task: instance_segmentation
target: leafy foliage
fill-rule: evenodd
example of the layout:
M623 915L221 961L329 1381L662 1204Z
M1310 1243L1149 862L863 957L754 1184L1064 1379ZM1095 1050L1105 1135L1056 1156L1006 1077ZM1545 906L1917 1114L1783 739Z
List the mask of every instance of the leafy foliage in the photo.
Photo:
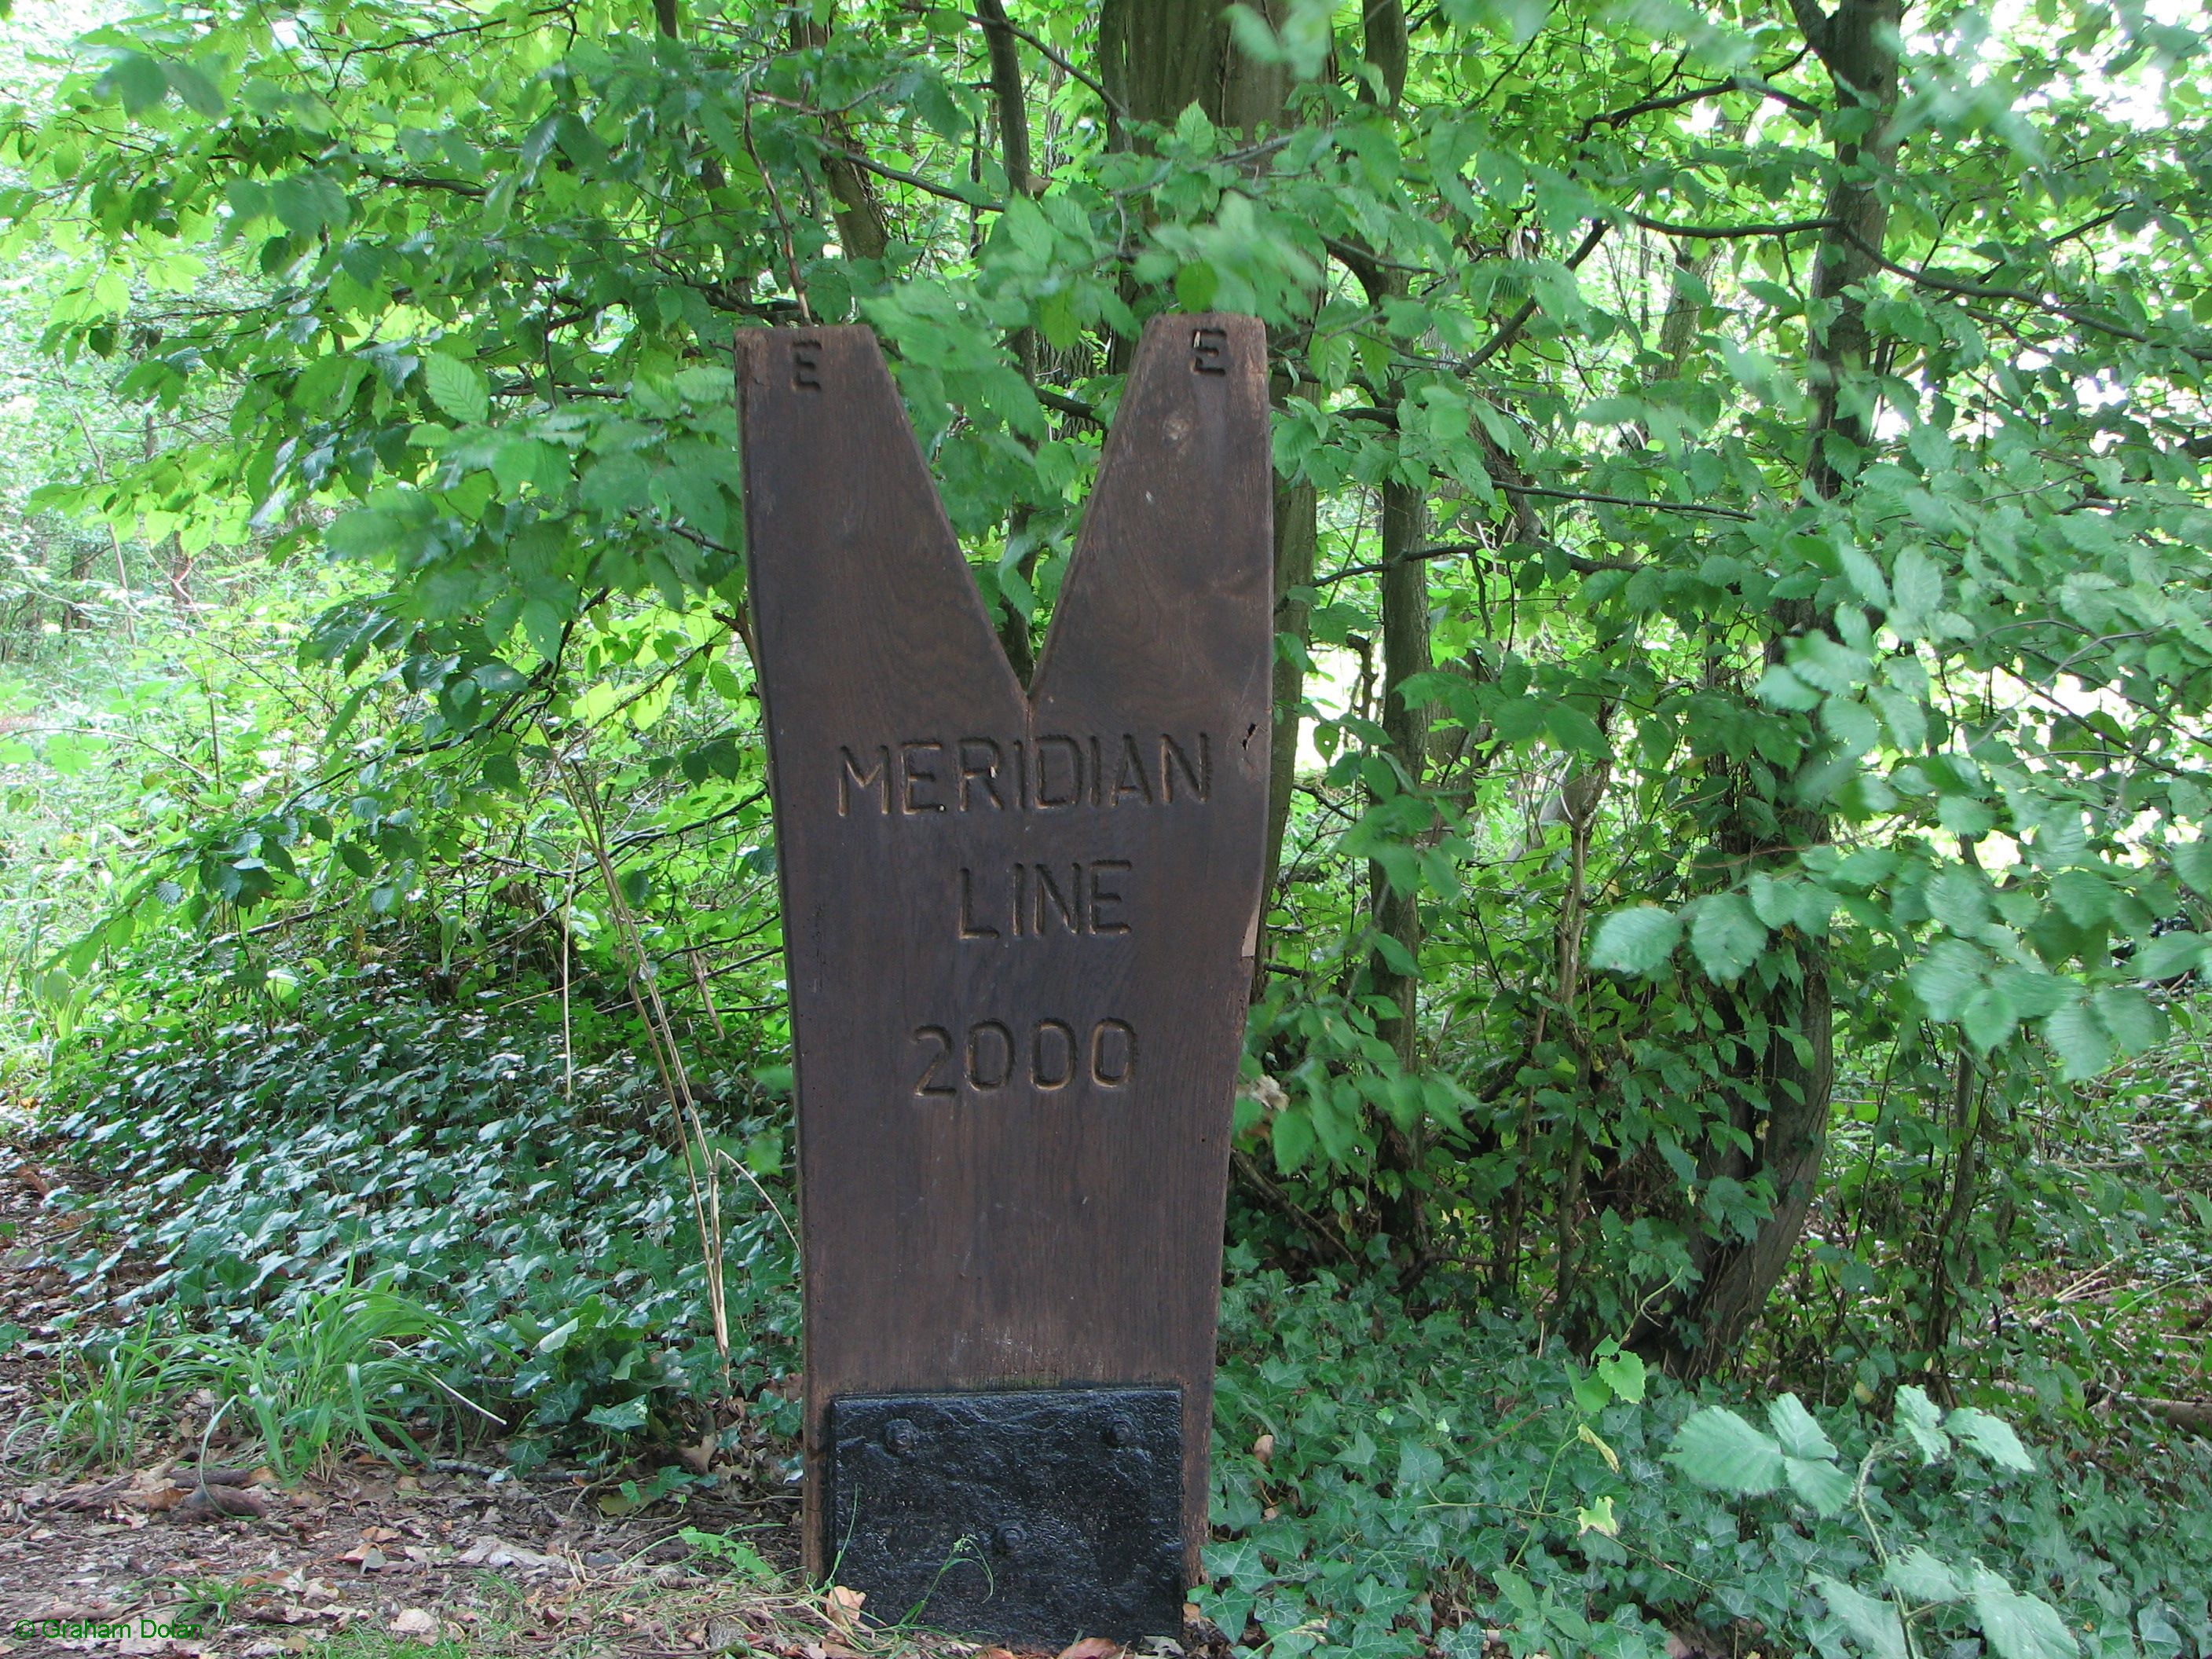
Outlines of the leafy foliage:
M161 1263L163 1271L106 1306L88 1296L88 1321L155 1304L236 1335L196 1352L269 1428L325 1412L353 1386L327 1351L429 1341L459 1372L470 1401L507 1415L516 1428L605 1442L682 1424L689 1400L720 1395L724 1384L704 1316L705 1285L677 1160L659 1135L653 1080L619 1060L580 1069L570 1093L561 1055L541 1037L519 1043L479 1018L396 1000L362 1012L355 1000L380 989L374 974L308 992L300 1025L196 1030L97 1059L112 1080L56 1126L104 1181L100 1192L57 1196L84 1215L86 1248L70 1267L92 1286L126 1249ZM731 1383L749 1395L781 1378L795 1359L792 1261L781 1219L763 1201L725 1236L744 1346ZM719 1145L778 1178L782 1133L759 1111L726 1110ZM750 1080L728 1079L737 1101L761 1103ZM411 1373L412 1394L453 1399ZM312 1425L285 1429L287 1440L323 1432ZM778 1397L769 1403L778 1422L792 1409ZM309 1374L337 1367L327 1387ZM377 1419L358 1436L375 1446Z
M1672 1631L1739 1625L1838 1659L1931 1653L1978 1629L2000 1659L2065 1659L2083 1628L2118 1651L2203 1652L2212 1638L2203 1472L2186 1488L2134 1488L2106 1482L2074 1450L2029 1454L1997 1417L1970 1407L1943 1414L1915 1389L1901 1389L1889 1431L1852 1411L1815 1411L1791 1395L1766 1405L1767 1430L1667 1380L1626 1392L1572 1361L1540 1354L1523 1328L1411 1312L1383 1291L1326 1278L1297 1286L1245 1262L1224 1302L1224 1364L1217 1401L1215 1521L1203 1607L1225 1630L1295 1651L1477 1653L1488 1632L1501 1632L1516 1653L1657 1655ZM1915 1422L1944 1449L1924 1468Z

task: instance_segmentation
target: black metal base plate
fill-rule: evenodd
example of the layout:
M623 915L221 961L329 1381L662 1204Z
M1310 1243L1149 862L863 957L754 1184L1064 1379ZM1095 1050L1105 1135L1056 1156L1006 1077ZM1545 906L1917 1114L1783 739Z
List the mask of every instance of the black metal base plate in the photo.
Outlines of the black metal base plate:
M1084 1634L1124 1639L1179 1633L1182 1625L1182 1401L1178 1388L1085 1388L839 1398L831 1401L827 1550L837 1583L866 1594L866 1613L885 1625L904 1620L967 1637L1063 1644Z

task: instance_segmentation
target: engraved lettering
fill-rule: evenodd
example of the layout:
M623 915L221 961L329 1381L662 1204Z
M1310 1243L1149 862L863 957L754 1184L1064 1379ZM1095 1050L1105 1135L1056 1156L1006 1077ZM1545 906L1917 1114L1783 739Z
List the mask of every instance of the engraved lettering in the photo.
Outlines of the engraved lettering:
M1121 739L1122 749L1119 769L1113 793L1112 804L1118 808L1125 795L1133 796L1146 805L1152 804L1153 795L1148 771L1133 734L1124 734Z
M1194 330L1192 337L1193 372L1201 374L1219 376L1227 374L1227 368L1224 360L1227 337L1226 330L1217 327L1198 327Z
M872 792L878 811L900 816L952 812L1132 809L1209 799L1214 779L1210 732L1163 732L1156 731L1046 735L1028 741L981 735L905 738L895 744L839 748L837 812L848 817Z
M968 1035L967 1056L967 1079L976 1091L988 1092L1002 1087L1012 1077L1014 1052L1012 1035L1005 1025L994 1020L984 1020L971 1026Z
M1003 757L998 743L988 738L961 738L958 746L959 769L958 808L964 812L970 809L971 785L980 779L981 793L987 794L993 806L1003 811L1006 805L998 790L997 775Z
M890 773L887 747L878 745L875 751L875 765L864 774L851 750L840 745L841 773L838 781L838 812L841 817L850 813L852 792L854 786L864 791L873 787L880 789L880 811L887 815L890 811Z
M915 1041L925 1045L934 1045L935 1048L915 1088L915 1095L924 1097L956 1097L958 1091L954 1084L938 1081L940 1069L953 1054L953 1042L950 1032L939 1026L926 1025L915 1029L913 1035Z
M1063 1088L1074 1075L1077 1053L1076 1036L1073 1027L1057 1019L1048 1018L1038 1020L1033 1034L1030 1082L1041 1091L1050 1091Z
M1050 911L1056 909L1066 931L1072 933L1080 933L1080 904L1082 897L1082 866L1079 863L1072 866L1073 873L1068 891L1062 891L1049 866L1040 864L1035 866L1036 893L1032 932L1042 937L1050 926ZM1071 891L1074 896L1074 902L1069 897Z
M1126 896L1105 884L1104 878L1128 872L1132 866L1127 860L1109 860L1094 861L1090 865L1085 908L1088 929L1092 934L1126 934L1131 931L1128 922L1109 908L1123 902Z
M820 343L818 339L807 338L792 341L792 383L794 389L820 391L823 386L818 377Z
M1080 801L1084 790L1084 755L1082 746L1075 738L1065 736L1047 736L1036 739L1036 774L1032 799L1038 807L1048 809L1073 805ZM1064 793L1055 778L1052 757L1055 753L1065 757L1066 773Z
M951 1029L939 1024L915 1027L913 1038L927 1053L913 1091L917 1099L957 1098L963 1090L978 1094L994 1094L1020 1080L1037 1094L1055 1094L1082 1079L1099 1090L1119 1090L1132 1082L1138 1058L1137 1036L1129 1023L1110 1016L1094 1022L1085 1039L1076 1022L1048 1016L1011 1022L991 1017L968 1024L963 1048L957 1047ZM1013 1032L1024 1027L1028 1031L1025 1061Z
M1126 1084L1133 1075L1137 1058L1136 1034L1127 1023L1111 1018L1098 1021L1091 1035L1090 1069L1092 1081L1101 1088L1117 1088Z
M961 888L959 937L963 939L999 938L999 930L994 926L981 923L975 919L974 907L974 875L969 868L963 867L960 872Z
M945 804L941 800L923 799L917 787L933 787L939 780L936 772L917 763L917 757L942 752L945 745L937 740L902 742L901 747L902 782L902 811L908 814L944 811Z
M1198 763L1194 769L1188 754L1172 736L1163 733L1160 741L1161 799L1170 803L1176 799L1174 772L1180 769L1195 799L1203 803L1210 794L1212 772L1209 734L1200 731L1197 738Z
M1024 933L1024 920L1025 913L1027 866L1017 863L1013 870L1013 881L1012 930L1015 936L1022 936Z

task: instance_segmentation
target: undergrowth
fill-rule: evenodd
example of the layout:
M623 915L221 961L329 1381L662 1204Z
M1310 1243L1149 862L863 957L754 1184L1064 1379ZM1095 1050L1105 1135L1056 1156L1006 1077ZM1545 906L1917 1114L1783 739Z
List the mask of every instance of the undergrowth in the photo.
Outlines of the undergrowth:
M1937 1458L1912 1429L1926 1396L1893 1378L1811 1408L1738 1386L1684 1389L1612 1342L1579 1360L1527 1321L1466 1310L1441 1277L1422 1289L1449 1305L1414 1307L1367 1276L1293 1278L1241 1244L1229 1253L1204 1613L1254 1651L1478 1658L1491 1635L1518 1655L1660 1659L1680 1650L1815 1652L1841 1659L2203 1659L2212 1651L2212 1462L2171 1444L2136 1479L2047 1401L2019 1455L1989 1455L2027 1397L1996 1382L1931 1379L1983 1412L1919 1425L1946 1444ZM75 1213L76 1311L38 1339L73 1347L51 1444L99 1462L124 1462L186 1382L237 1402L241 1428L286 1449L292 1474L337 1444L412 1457L425 1434L465 1440L481 1405L519 1462L560 1451L629 1468L639 1502L686 1489L670 1450L739 1395L792 1452L797 1310L792 1241L768 1200L785 1189L781 1076L726 1067L700 1091L715 1146L762 1183L726 1224L732 1357L726 1378L713 1346L694 1221L653 1078L617 1057L571 1066L553 1034L503 1029L486 1013L417 1000L376 968L307 993L285 1017L83 1032L59 1054L44 1147L84 1176L55 1200ZM314 1353L376 1352L388 1364L348 1407L343 1358L309 1386ZM1934 1564L1901 1589L1886 1563ZM2032 1609L2008 1626L1987 1608Z
M1702 1447L1683 1428L1729 1395L1683 1389L1623 1355L1587 1369L1516 1322L1413 1311L1370 1283L1294 1282L1232 1255L1218 1397L1212 1542L1200 1604L1231 1636L1247 1635L1276 1656L1321 1649L1383 1659L1434 1646L1478 1659L1486 1631L1501 1632L1514 1653L1662 1659L1670 1632L1701 1634L1707 1648L1902 1659L1849 1625L1831 1585L1879 1584L1885 1561L1916 1550L1972 1583L1977 1568L2055 1610L2066 1639L2029 1647L1994 1643L1998 1659L2070 1659L2075 1632L2091 1659L2193 1659L2212 1650L2212 1460L2179 1461L2160 1486L2107 1477L2082 1443L2027 1450L2028 1469L1951 1447L1925 1459L1887 1457L1911 1431L1855 1407L1811 1413L1794 1402L1782 1415L1802 1441L1787 1449L1826 1468L1819 1505L1761 1478L1769 1452L1749 1441ZM1970 1599L1929 1620L1942 1635L1921 1657L1971 1656ZM1862 1513L1847 1474L1874 1455Z
M524 1461L556 1445L604 1457L639 1441L697 1432L708 1399L759 1395L777 1428L796 1410L769 1389L797 1364L792 1245L765 1195L782 1171L782 1136L763 1086L747 1076L711 1075L701 1086L715 1152L742 1160L763 1187L735 1186L751 1206L725 1218L733 1350L727 1376L712 1344L696 1227L655 1079L620 1057L571 1067L554 1036L501 1029L490 1015L406 999L374 968L312 991L291 1019L180 1028L123 1045L80 1040L62 1054L52 1089L70 1107L42 1120L49 1146L85 1175L54 1200L75 1214L76 1308L57 1335L111 1335L153 1309L235 1339L222 1364L237 1369L289 1329L300 1331L301 1364L313 1358L309 1327L326 1327L357 1284L422 1311L400 1346L429 1345L459 1367L448 1382L500 1418ZM155 1273L134 1284L115 1274L125 1261L152 1263Z

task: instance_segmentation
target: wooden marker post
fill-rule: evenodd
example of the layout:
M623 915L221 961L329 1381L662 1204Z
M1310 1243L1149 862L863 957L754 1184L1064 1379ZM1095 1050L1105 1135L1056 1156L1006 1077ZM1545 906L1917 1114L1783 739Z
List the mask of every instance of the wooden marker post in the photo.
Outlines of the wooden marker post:
M809 1570L866 1593L869 1615L1002 1639L1175 1634L1206 1529L1212 1382L1232 1097L1261 895L1272 647L1271 489L1263 329L1249 318L1160 317L1145 331L1035 680L1025 693L1002 652L870 331L841 326L742 331L738 362L751 586L770 750L795 1047L805 1341L805 1522Z

